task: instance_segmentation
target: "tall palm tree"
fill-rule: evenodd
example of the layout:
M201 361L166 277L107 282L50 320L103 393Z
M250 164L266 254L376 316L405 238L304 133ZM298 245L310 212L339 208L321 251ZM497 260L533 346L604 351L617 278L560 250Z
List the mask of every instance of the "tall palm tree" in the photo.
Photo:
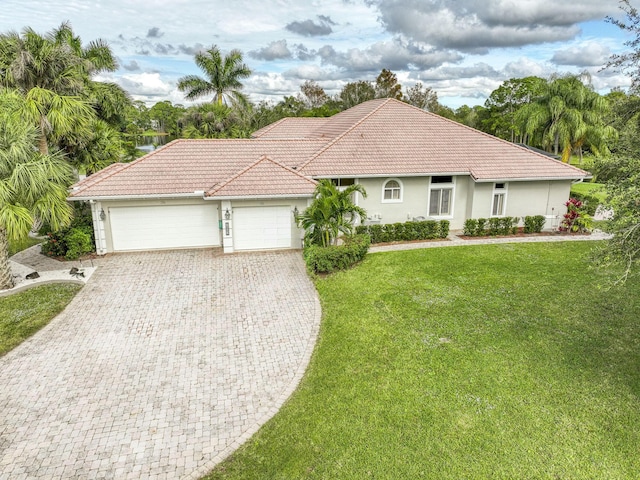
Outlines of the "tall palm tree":
M242 53L236 49L232 50L225 57L221 52L216 45L204 52L198 52L195 56L195 64L206 74L207 79L194 75L189 75L181 78L178 82L179 90L186 92L186 98L190 100L213 94L213 99L220 105L229 101L243 105L247 104L248 100L240 91L243 86L240 80L249 77L253 71L243 62Z
M608 107L607 100L585 84L576 76L567 76L551 80L544 88L543 94L520 110L517 115L517 122L530 138L537 135L543 148L552 149L556 155L562 152L562 160L567 163L574 151L588 144L595 153L607 152L607 141L616 136L613 128L604 124L603 118Z
M19 241L26 237L33 226L41 222L46 222L55 230L68 225L72 218L72 209L66 199L68 186L73 180L73 170L61 156L43 155L34 148L39 135L36 127L32 124L17 120L15 113L21 111L24 100L16 92L0 91L0 289L11 288L14 284L8 261L8 239Z
M366 211L353 203L353 196L357 191L366 198L366 192L362 184L354 184L342 190L335 186L331 180L322 179L316 187L311 205L296 218L297 224L306 230L305 241L315 245L327 246L336 243L340 234L353 234L353 224L356 219L366 219Z

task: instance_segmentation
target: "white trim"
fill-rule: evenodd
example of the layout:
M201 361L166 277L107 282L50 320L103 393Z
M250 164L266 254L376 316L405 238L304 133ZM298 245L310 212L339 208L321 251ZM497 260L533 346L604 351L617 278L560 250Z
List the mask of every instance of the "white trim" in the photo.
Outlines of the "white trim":
M362 173L346 175L309 175L314 179L351 178L363 179L372 178L385 178L394 179L396 175L400 175L403 177L419 177L442 176L471 176L468 170L463 172L428 173L418 172L397 172L378 174L369 174L364 172Z
M394 178L389 178L383 182L382 187L381 199L381 203L403 203L404 186L402 181L398 178L392 177ZM392 181L394 181L398 184L399 192L399 199L385 199L385 193L387 184ZM391 187L394 189L396 187Z
M508 182L495 182L493 186L490 209L488 218L501 218L506 216L508 187ZM500 194L503 195L502 206L502 213L495 215L493 214L495 202L495 197ZM497 189L496 186L499 183L505 184L503 189Z
M258 200L281 199L309 198L313 198L313 194L298 194L294 195L290 194L284 194L280 195L263 195L241 196L207 196L203 199L208 201L231 200L253 200L260 199Z
M440 219L446 219L450 220L454 218L455 199L456 189L456 176L451 175L452 179L452 183L432 183L433 176L439 177L442 176L450 176L448 175L432 175L429 181L427 205L427 216L431 218ZM431 214L431 194L432 190L440 190L443 189L447 189L451 190L450 199L450 213L445 215L437 215Z
M504 183L518 181L572 181L572 182L580 180L575 177L531 177L509 178L501 178L479 179L471 176L475 183ZM585 176L584 179L592 177L590 176Z
M67 201L89 201L93 200L97 201L110 200L125 200L148 199L156 199L160 198L164 199L173 198L204 198L202 193L194 193L182 194L176 193L178 194L155 194L133 195L118 195L110 196L106 195L98 196L85 196L87 197L78 196L68 197Z

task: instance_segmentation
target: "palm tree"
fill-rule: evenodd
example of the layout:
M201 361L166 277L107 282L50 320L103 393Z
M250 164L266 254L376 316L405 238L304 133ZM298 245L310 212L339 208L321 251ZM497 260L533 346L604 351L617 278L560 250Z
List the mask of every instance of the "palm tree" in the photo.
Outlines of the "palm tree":
M607 141L616 136L613 128L604 124L603 119L608 107L607 100L585 84L576 76L559 77L548 82L542 95L529 104L524 106L517 114L517 122L523 131L530 137L537 135L543 148L552 149L556 156L561 150L563 162L568 162L574 151L588 144L595 153L607 152Z
M25 238L34 225L45 222L55 230L68 225L72 218L72 209L66 199L68 186L73 180L73 171L60 155L42 155L34 147L40 134L34 125L21 121L17 121L15 113L22 110L24 99L14 92L2 91L0 95L0 289L12 288L13 280L8 261L8 240L18 241Z
M206 75L209 79L204 79L196 75L189 75L179 79L178 86L179 90L186 92L186 98L190 100L199 98L203 96L213 94L213 99L220 105L229 101L243 105L247 104L248 100L240 91L243 86L239 79L248 78L252 72L248 66L243 63L242 53L236 49L232 50L225 57L221 52L216 45L204 52L198 52L195 56L195 63Z
M342 190L338 189L331 180L322 179L316 187L311 205L296 218L297 224L306 230L305 239L306 243L320 245L325 247L336 243L340 233L348 235L353 234L353 224L358 218L362 219L366 218L366 211L353 203L353 193L358 192L366 198L366 192L362 184L354 184Z

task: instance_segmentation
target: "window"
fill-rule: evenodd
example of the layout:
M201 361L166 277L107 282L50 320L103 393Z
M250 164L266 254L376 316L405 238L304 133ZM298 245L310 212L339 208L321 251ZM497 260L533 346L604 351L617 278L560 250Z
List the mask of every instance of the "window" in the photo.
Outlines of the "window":
M451 176L433 176L431 179L431 184L429 196L429 207L428 211L430 216L452 216L452 206L454 186L453 177Z
M505 212L506 201L507 185L504 183L495 183L494 185L492 206L491 215L495 217L504 216Z
M345 187L350 186L355 184L355 179L353 178L333 178L331 180L334 185L338 187Z
M386 182L383 187L383 202L402 202L402 188L401 184L399 180L392 179Z

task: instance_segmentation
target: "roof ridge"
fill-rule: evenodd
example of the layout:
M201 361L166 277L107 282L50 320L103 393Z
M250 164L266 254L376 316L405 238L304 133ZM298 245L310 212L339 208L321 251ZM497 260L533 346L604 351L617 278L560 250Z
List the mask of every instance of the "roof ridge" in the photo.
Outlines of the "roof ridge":
M370 112L366 114L353 124L347 129L340 134L335 137L314 154L304 163L298 168L302 170L310 163L322 153L332 146L335 143L358 126L385 105L389 103L389 101L394 99L388 98L383 101L375 108Z
M268 161L285 170L315 185L317 182L295 170L270 157L266 154L262 154L257 160L230 177L217 186L214 186L205 193L205 196L212 196L219 191L264 161Z
M282 123L289 118L292 118L287 116L280 119L257 130L251 134L251 138L256 138L254 139L260 138L260 136L269 132L278 125ZM254 137L254 133L262 131L262 132L259 137Z
M73 197L74 196L90 187L92 187L117 174L129 168L135 164L141 163L143 161L149 158L173 144L186 140L186 139L179 138L174 140L151 152L131 162L126 163L118 162L116 163L122 163L123 167L119 169L112 168L113 172L109 172L109 174L102 177L95 182L90 185L85 185L77 190L72 192Z

